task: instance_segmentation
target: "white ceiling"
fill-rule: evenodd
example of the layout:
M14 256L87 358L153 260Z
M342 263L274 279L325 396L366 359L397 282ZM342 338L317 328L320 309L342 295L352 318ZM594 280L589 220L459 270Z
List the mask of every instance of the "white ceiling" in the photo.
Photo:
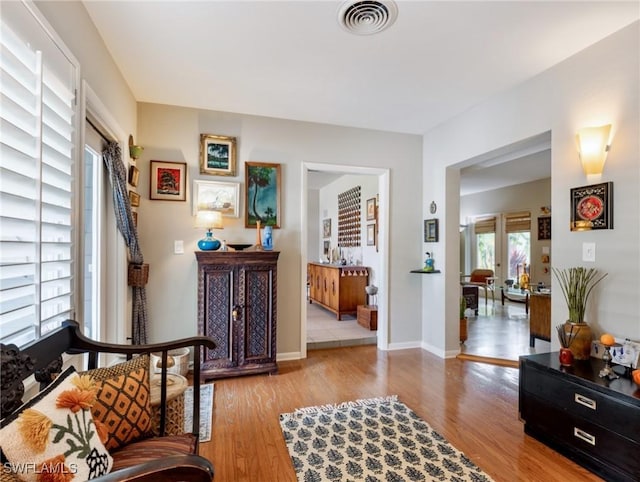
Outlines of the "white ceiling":
M407 133L421 134L500 91L513 87L640 18L638 1L497 2L397 1L398 17L394 24L382 33L362 37L347 33L336 21L342 1L88 1L83 2L108 48L130 86L137 101L173 105Z

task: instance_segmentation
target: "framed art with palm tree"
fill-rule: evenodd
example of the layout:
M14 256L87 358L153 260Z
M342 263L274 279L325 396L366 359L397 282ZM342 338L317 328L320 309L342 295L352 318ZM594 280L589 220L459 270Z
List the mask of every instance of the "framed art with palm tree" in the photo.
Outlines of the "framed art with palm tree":
M245 162L246 203L245 220L245 227L249 228L257 226L257 221L260 221L261 226L271 226L274 228L280 228L280 202L281 180L281 165L273 163Z

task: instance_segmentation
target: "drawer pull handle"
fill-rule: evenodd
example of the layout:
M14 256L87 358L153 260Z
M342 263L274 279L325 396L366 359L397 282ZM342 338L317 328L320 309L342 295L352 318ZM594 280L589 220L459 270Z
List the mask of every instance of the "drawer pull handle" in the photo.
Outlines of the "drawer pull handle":
M596 410L596 401L588 398L576 393L575 395L574 393L574 398L575 402L593 410Z
M574 428L574 436L594 446L596 445L596 441L595 436L594 436L575 427Z

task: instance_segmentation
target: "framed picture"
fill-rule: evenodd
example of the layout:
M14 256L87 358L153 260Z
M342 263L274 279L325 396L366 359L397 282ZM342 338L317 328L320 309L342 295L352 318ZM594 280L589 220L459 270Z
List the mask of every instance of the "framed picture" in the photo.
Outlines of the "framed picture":
M613 229L613 181L570 189L571 213L571 231L603 229Z
M128 181L131 186L136 187L137 187L139 179L139 169L133 165L130 165L129 168L128 177Z
M371 198L366 201L366 220L368 221L372 220L376 220L376 200L375 198Z
M330 242L331 241L324 241L323 244L323 252L324 256L328 257L329 256Z
M151 171L150 176L150 199L155 200L182 201L186 201L186 163L157 161L151 159L150 164Z
M132 190L129 190L129 198L131 207L139 207L140 203L140 195L136 192Z
M367 227L367 245L370 246L375 246L376 242L376 235L375 224L368 224Z
M538 240L551 240L551 217L547 216L545 217L538 217Z
M436 218L424 220L424 242L438 242L438 219Z
M246 192L245 203L246 207L245 214L245 227L255 227L259 219L262 226L271 226L274 228L280 228L280 202L281 180L281 165L272 163L249 162L245 162L245 178Z
M136 211L132 211L132 217L134 226L137 228L138 224L138 213Z
M323 238L327 238L331 237L331 218L329 218L323 220Z
M239 217L240 184L231 182L217 182L198 180L194 180L193 189L193 207L192 212L194 216L200 211L220 211L224 217Z
M224 176L236 176L236 137L221 136L209 134L201 134L200 163L200 173L204 174Z

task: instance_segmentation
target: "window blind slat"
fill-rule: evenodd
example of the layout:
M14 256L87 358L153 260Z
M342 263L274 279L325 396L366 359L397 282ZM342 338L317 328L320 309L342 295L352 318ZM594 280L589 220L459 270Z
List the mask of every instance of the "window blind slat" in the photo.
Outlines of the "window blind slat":
M496 217L488 217L484 218L479 218L474 221L474 230L475 234L492 233L496 231Z
M74 300L73 260L75 253L73 200L76 178L73 170L76 135L74 124L77 109L75 98L76 65L32 13L21 4L14 4L3 11L0 66L2 78L0 85L0 155L0 282L0 340L4 343L14 343L19 346L56 327L72 313Z
M530 212L516 212L514 213L509 213L504 215L505 223L505 233L521 232L530 231L531 227L531 217Z

